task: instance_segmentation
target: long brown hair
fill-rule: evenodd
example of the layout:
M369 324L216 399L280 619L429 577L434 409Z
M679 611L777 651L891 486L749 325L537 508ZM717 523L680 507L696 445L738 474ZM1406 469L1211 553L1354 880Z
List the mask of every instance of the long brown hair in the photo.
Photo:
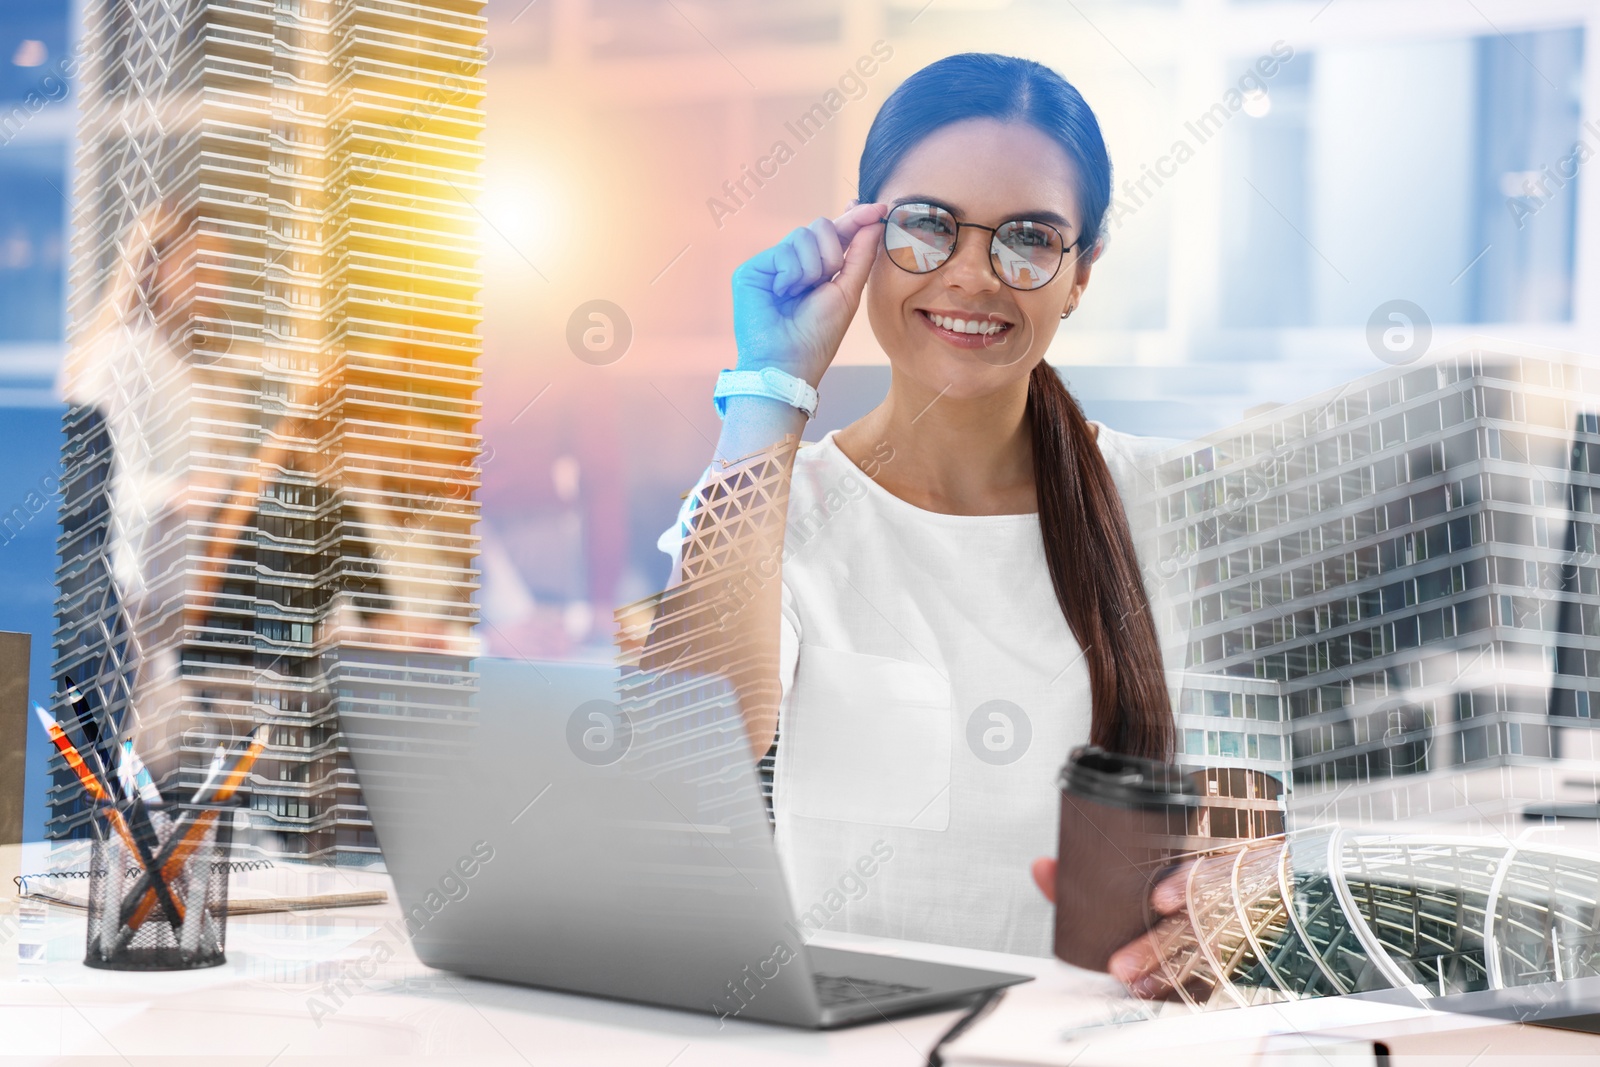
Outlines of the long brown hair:
M1027 410L1030 425L1037 498L1045 553L1057 601L1088 662L1092 699L1091 743L1112 751L1164 759L1171 757L1175 732L1155 625L1120 495L1084 413L1053 368L1041 359L1030 373Z
M1040 522L1048 567L1059 605L1086 658L1092 693L1091 742L1114 752L1165 759L1173 754L1175 732L1157 634L1122 501L1084 414L1054 370L1042 360L1031 371L1027 403ZM888 97L872 124L860 159L858 201L872 203L902 157L931 133L951 123L976 118L1027 123L1054 138L1073 162L1082 221L1078 255L1098 247L1102 225L1111 197L1111 167L1098 122L1079 92L1057 73L1034 61L987 53L966 53L943 58L912 74Z

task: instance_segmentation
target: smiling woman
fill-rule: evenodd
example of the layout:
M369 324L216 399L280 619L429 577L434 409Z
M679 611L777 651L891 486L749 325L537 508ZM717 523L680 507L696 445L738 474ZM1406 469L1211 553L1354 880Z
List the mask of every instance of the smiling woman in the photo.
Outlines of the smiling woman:
M818 899L849 860L881 841L896 855L870 894L830 915L829 928L1041 955L1050 952L1052 911L1028 881L1030 861L1053 851L1056 820L1055 772L1068 750L1083 743L1158 759L1171 753L1174 723L1159 639L1123 501L1135 488L1140 441L1088 420L1043 356L1057 330L1085 296L1111 194L1111 168L1094 114L1074 87L1040 63L972 52L943 59L912 75L883 104L862 151L857 203L835 219L819 218L743 264L733 276L739 371L718 386L727 408L716 457L660 544L677 558L678 584L659 600L642 664L714 670L735 679L753 750L774 755L773 818L795 901ZM892 367L888 395L863 418L807 447L795 447L814 397L863 298L873 333ZM684 603L717 613L717 627L685 625Z

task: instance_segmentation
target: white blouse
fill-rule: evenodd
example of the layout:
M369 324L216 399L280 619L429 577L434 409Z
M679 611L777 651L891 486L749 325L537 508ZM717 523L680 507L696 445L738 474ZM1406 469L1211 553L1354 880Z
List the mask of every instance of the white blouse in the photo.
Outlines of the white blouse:
M774 786L775 831L802 930L827 929L1041 956L1051 954L1053 913L1029 875L1034 858L1055 855L1059 804L1055 778L1070 749L1089 740L1091 703L1088 667L1053 594L1037 514L970 516L928 512L889 493L850 461L829 433L795 455L782 571L781 700ZM1101 451L1125 502L1151 472L1140 460L1167 442L1122 434L1096 423ZM675 558L686 530L686 511L657 544ZM1150 523L1133 521L1141 564L1151 563Z

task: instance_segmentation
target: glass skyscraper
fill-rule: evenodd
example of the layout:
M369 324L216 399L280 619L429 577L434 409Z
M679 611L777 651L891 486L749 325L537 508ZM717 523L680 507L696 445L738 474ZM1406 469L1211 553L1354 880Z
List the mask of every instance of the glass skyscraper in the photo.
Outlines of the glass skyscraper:
M1347 794L1361 818L1396 819L1439 808L1437 800L1404 785L1431 770L1595 757L1593 725L1600 680L1600 560L1595 559L1595 506L1600 503L1600 365L1549 349L1485 343L1463 345L1426 363L1390 368L1296 403L1270 408L1211 437L1160 456L1151 493L1160 524L1161 557L1148 568L1147 584L1171 600L1174 625L1189 632L1180 722L1185 762L1267 769L1300 794Z
M266 724L268 746L251 780L248 840L265 853L355 860L378 851L344 748L363 739L391 747L448 736L471 699L476 586L480 317L476 194L481 151L485 19L480 0L91 0L84 11L85 57L71 254L63 488L55 645L56 712L100 746L130 736L164 789L183 793L197 784L216 744ZM85 836L88 814L72 774L51 763L49 836Z

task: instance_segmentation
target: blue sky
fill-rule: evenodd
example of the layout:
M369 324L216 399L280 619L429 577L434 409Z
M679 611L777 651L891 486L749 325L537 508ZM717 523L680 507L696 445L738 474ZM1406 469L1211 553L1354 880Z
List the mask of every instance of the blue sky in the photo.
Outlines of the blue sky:
M42 701L49 692L57 496L39 506L40 498L56 485L60 448L61 407L42 404L41 386L48 383L48 355L60 342L64 292L64 204L61 193L66 187L65 107L54 101L45 110L60 108L63 113L34 115L27 129L0 144L0 369L0 629L32 634L30 696ZM69 4L63 0L10 0L0 6L0 112L6 112L38 87L67 52ZM24 837L42 838L45 739L30 718L29 761Z

